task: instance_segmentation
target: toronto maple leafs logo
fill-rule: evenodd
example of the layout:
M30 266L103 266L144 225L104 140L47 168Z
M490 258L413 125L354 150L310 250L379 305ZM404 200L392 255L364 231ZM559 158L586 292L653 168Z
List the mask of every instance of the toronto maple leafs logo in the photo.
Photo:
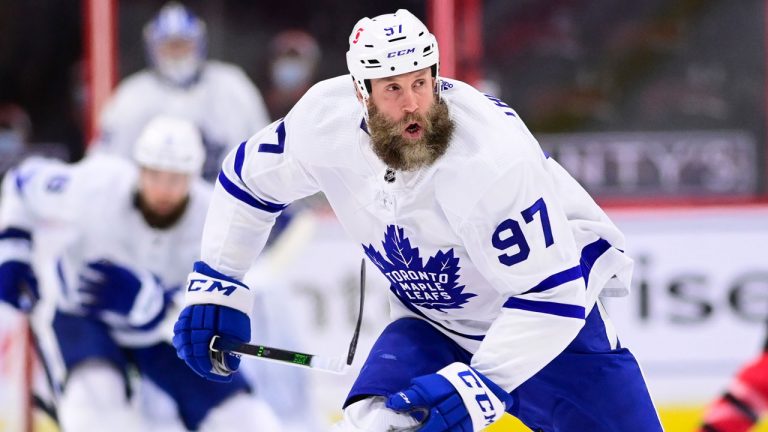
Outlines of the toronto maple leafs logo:
M459 258L455 257L453 248L444 253L441 249L424 264L417 247L412 247L408 238L404 236L404 229L389 224L382 243L386 258L371 245L363 246L365 253L391 282L391 289L401 300L423 308L445 312L445 309L458 309L477 294L463 293L465 286L459 284Z

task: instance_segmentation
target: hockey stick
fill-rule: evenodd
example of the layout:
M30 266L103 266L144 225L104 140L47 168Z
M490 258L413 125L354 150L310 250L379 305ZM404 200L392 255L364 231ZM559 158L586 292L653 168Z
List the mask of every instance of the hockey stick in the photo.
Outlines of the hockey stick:
M343 358L321 356L260 345L255 345L229 340L216 335L211 340L209 348L214 373L225 376L232 373L224 361L225 353L279 362L283 364L314 369L340 374L345 373L352 364L356 350L361 327L364 305L365 283L365 258L361 261L360 302L356 327L349 348L345 362Z

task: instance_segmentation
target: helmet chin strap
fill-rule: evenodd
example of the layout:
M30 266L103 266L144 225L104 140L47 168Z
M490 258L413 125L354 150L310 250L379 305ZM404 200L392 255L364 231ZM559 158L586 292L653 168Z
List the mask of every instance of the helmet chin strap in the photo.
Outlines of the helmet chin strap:
M362 107L364 118L367 126L369 118L368 107L368 101L370 97L366 89L361 89L357 83L354 76L352 78L356 96L358 100Z
M368 98L361 98L360 101L362 107L364 118L367 126L369 122L368 99Z

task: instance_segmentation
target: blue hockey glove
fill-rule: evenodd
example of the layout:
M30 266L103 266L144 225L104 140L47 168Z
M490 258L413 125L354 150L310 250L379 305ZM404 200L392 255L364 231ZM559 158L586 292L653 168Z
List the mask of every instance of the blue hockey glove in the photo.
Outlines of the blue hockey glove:
M100 317L106 312L124 316L131 326L143 327L155 321L165 310L166 301L164 290L157 279L150 275L138 275L129 269L108 261L102 260L86 264L84 271L79 275L80 283L78 290L80 305L87 314Z
M0 232L0 300L9 304L22 311L30 311L39 298L38 283L30 264L31 256L31 234L27 231L15 228L8 228Z
M457 362L449 365L434 374L421 376L413 379L410 387L389 397L386 404L388 408L400 412L407 412L423 423L419 431L424 432L468 432L479 431L498 420L512 404L511 395L477 371L465 364Z
M21 311L29 311L39 299L39 293L37 284L37 280L29 264L24 262L11 261L0 264L0 300L8 303Z
M228 353L223 353L223 367L215 366L212 361L213 352L209 348L214 335L240 342L250 342L250 319L246 313L250 311L254 301L252 292L245 284L215 270L202 261L194 263L193 272L189 275L185 298L188 306L183 309L175 325L173 342L179 356L199 375L213 381L230 381L232 372L236 371L239 366L240 358Z
M217 335L240 342L248 342L250 338L250 320L246 314L238 310L225 306L210 304L189 305L183 309L174 327L173 343L177 351L177 355L187 363L198 375L213 381L228 382L232 380L232 375L223 375L215 373L211 359L210 343L213 336ZM229 371L236 371L239 366L240 358L228 353L224 353L224 361Z

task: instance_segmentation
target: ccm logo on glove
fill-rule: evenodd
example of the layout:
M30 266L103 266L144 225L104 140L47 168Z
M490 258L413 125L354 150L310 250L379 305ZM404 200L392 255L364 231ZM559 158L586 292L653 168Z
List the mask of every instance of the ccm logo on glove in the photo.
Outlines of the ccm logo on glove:
M210 292L223 291L223 295L228 296L232 294L236 290L238 286L233 284L225 286L219 280L203 279L190 279L188 284L187 291L192 292L204 290L202 291Z
M467 370L458 373L457 375L466 385L469 389L475 393L475 399L482 413L484 413L484 417L487 425L488 425L497 420L497 414L494 408L494 405L483 384L471 370Z
M218 272L202 261L194 263L193 269L188 278L185 299L186 305L203 304L212 304L229 307L240 311L246 314L251 310L253 302L253 292L243 283L234 278Z
M445 367L436 373L420 376L411 380L411 386L400 392L392 394L387 400L386 406L394 411L411 414L416 419L423 422L419 430L425 432L464 431L479 431L500 419L506 410L512 406L512 396L489 379L466 364L455 362ZM429 413L426 419L417 417L425 412Z

